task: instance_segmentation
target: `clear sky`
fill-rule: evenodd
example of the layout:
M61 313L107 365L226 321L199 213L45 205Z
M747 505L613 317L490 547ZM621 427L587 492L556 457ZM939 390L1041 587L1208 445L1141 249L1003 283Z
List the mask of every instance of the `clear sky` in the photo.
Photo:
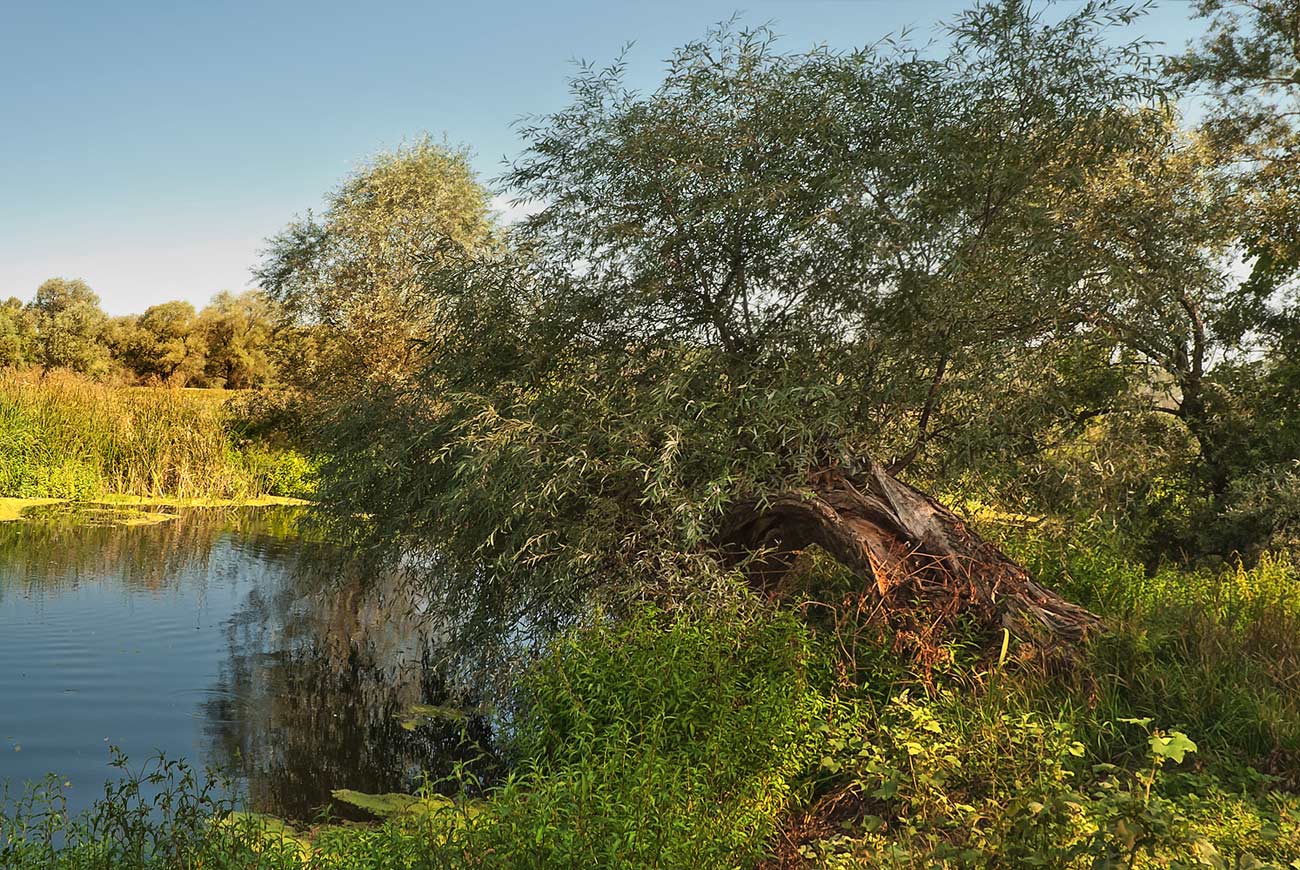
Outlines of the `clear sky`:
M399 2L156 0L0 0L0 296L27 299L47 276L82 277L98 291L109 313L122 314L177 297L201 304L218 290L247 288L261 242L298 213L314 207L364 157L426 131L472 147L477 169L489 180L520 147L511 125L523 115L557 110L566 103L566 81L576 57L604 63L631 40L629 81L652 87L672 49L739 11L745 23L772 22L790 50L824 42L841 49L862 45L911 25L919 39L934 35L934 24L968 5L962 0L749 0L743 4L710 0L499 0L495 3ZM1140 33L1179 48L1199 32L1186 0L1165 0L1141 25Z

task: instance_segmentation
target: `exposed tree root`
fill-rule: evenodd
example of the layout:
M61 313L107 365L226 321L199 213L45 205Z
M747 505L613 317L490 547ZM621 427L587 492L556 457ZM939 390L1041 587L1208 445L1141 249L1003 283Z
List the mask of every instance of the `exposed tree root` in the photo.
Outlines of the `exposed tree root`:
M743 567L756 587L772 591L794 567L800 551L816 544L861 577L879 601L891 624L924 639L959 617L991 631L1005 628L1015 637L1046 647L1075 645L1102 626L1099 617L1034 581L1026 570L966 526L963 521L932 498L897 479L872 460L824 469L810 476L806 490L785 492L765 501L741 506L724 526L721 543L730 560Z

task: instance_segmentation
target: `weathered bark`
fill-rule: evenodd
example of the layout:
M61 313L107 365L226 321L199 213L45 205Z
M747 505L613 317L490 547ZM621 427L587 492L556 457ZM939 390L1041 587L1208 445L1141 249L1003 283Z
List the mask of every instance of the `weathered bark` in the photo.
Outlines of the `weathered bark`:
M866 459L850 467L833 467L811 475L805 491L783 493L762 503L740 506L723 529L722 544L732 562L742 565L755 585L772 591L793 568L800 552L815 543L864 579L886 614L927 631L956 618L970 619L990 630L1005 628L1019 638L1046 644L1076 643L1101 626L1097 616L1035 582L1024 569L965 525L956 515L925 494L893 477L877 463Z

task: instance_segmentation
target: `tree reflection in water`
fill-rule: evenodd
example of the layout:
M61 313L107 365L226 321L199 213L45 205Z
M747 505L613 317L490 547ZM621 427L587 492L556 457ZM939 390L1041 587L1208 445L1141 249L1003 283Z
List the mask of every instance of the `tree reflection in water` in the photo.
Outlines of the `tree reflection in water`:
M225 655L218 655L214 682L211 664L193 663L194 690L200 693L201 757L190 759L235 774L247 788L251 808L297 819L313 818L337 787L376 792L414 789L426 773L433 781L449 775L457 761L469 762L476 774L490 780L491 758L474 761L491 742L485 717L422 717L413 722L408 713L415 704L471 709L475 699L455 696L432 663L434 656L416 602L392 576L369 573L344 561L342 552L300 530L302 510L281 508L191 511L158 525L114 526L106 515L50 510L33 521L0 526L0 601L8 590L34 602L92 584L116 584L135 602L183 598L182 591L197 592L201 601L229 601L209 624L224 632ZM103 613L107 632L128 630L113 613ZM104 677L118 681L147 679L134 673L120 672ZM334 814L348 816L349 808L334 804ZM185 671L185 662L171 662L172 671ZM238 593L207 594L217 588Z
M440 790L451 792L455 785L446 781L457 763L468 763L478 776L491 777L490 728L484 715L474 711L465 716L411 716L415 705L451 710L474 710L476 700L452 691L433 662L428 630L420 618L418 605L392 574L372 575L348 563L326 543L304 541L290 555L292 569L279 574L283 583L252 591L226 627L229 657L204 708L212 765L235 772L248 784L251 808L297 819L309 818L330 801L331 789L346 788L365 792L412 791L428 778ZM353 809L335 802L330 812L343 816L354 815ZM257 534L248 543L257 547Z

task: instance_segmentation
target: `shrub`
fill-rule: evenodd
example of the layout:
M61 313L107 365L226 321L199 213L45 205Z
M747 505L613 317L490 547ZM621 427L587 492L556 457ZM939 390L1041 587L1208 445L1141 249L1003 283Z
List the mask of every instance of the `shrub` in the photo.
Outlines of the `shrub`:
M464 829L462 846L486 866L712 867L746 865L761 857L798 792L802 775L814 758L817 740L814 729L827 710L825 697L811 687L807 671L813 657L808 632L791 615L741 617L737 612L667 614L648 609L621 626L600 622L560 639L522 682L523 701L510 744L518 760L517 772L496 794L479 822Z

